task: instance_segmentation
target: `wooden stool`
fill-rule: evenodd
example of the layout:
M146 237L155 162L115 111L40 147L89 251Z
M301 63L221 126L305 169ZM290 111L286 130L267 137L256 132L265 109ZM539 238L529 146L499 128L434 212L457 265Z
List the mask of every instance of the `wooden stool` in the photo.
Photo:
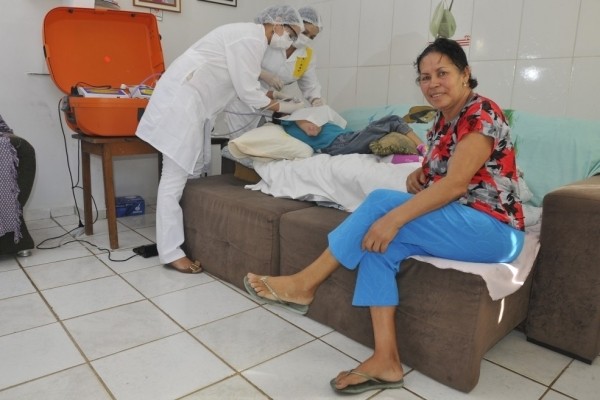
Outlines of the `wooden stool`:
M79 134L75 134L71 136L80 141L81 153L84 211L84 226L86 235L93 235L93 223L91 193L90 154L101 156L108 227L110 246L111 250L119 248L116 218L116 212L114 182L113 173L113 157L117 156L138 155L159 153L155 148L135 136L117 137L90 136ZM159 177L161 167L159 158Z

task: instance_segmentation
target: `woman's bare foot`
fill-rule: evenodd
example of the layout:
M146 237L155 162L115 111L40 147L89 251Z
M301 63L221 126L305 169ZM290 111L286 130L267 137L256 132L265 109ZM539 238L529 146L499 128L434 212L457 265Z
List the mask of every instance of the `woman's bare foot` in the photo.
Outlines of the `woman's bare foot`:
M276 299L263 280L264 277L250 273L248 273L247 277L250 284L259 297L261 297L273 300L282 300L286 302L294 303L304 305L308 305L313 301L315 290L304 287L301 282L299 282L293 276L287 276L267 277L267 282L270 287L277 295L280 299Z
M376 357L375 354L365 361L353 370L384 381L391 382L397 382L403 378L403 372L402 367L399 361L395 361L387 357ZM356 385L365 382L367 379L359 375L353 374L349 374L347 370L339 373L335 380L335 387L338 389L342 389L348 386Z
M183 257L172 262L167 264L167 265L176 270L183 273L190 273L194 274L197 273L202 272L202 268L199 261L191 261L188 257Z

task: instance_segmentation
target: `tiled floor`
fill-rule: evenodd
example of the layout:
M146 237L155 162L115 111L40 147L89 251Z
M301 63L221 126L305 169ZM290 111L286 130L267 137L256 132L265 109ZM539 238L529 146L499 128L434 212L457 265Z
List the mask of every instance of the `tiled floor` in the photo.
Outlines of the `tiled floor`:
M73 242L51 250L35 250L29 258L0 257L0 399L86 400L91 399L325 399L338 397L331 390L328 382L338 371L351 368L370 354L370 350L311 320L279 309L260 306L238 290L205 274L185 275L160 266L157 257L146 259L137 257L118 263L88 244ZM526 342L524 335L516 330L488 352L482 364L480 382L470 394L459 393L406 367L405 389L365 393L353 399L506 399L531 400L600 399L600 358L590 366ZM125 259L133 254L131 248L154 240L154 214L119 219L119 238L122 249L111 254L112 259ZM77 218L73 216L46 220L29 221L28 225L37 243L47 238L60 235L77 226ZM94 225L95 235L78 237L107 248L106 220ZM54 239L47 247L59 244Z

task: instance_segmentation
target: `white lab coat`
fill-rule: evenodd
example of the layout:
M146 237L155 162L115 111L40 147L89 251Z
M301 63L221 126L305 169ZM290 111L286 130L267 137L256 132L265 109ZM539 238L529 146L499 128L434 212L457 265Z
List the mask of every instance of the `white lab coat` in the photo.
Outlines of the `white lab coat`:
M197 163L206 166L210 163L210 134L217 114L221 112L229 102L237 96L242 101L256 108L268 106L270 100L261 89L258 79L261 69L261 62L268 45L263 25L251 23L235 23L218 27L196 42L171 64L158 82L136 131L136 135L176 162L182 169L192 174Z
M293 74L296 63L297 57L306 57L307 52L306 48L296 49L287 59L285 50L269 47L265 53L262 62L262 69L277 74L283 81L287 85L297 82L300 90L303 96L309 103L316 98L321 98L321 86L318 79L316 71L316 53L313 51L310 62L307 69L300 78L296 78ZM235 138L247 131L257 127L260 117L255 115L238 115L241 114L254 114L258 111L237 97L226 107L225 120L231 133L231 137ZM264 81L260 81L262 89L266 92L271 89Z

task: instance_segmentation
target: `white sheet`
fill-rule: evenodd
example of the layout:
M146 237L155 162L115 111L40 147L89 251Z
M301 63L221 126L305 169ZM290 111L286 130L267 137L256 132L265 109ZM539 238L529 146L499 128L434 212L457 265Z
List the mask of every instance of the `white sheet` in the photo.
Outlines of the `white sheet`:
M387 158L383 158L370 154L354 154L335 156L324 154L319 154L306 159L288 160L280 160L272 162L254 162L254 168L262 179L259 183L245 187L275 196L308 201L330 202L339 204L346 211L354 211L364 199L368 193L378 188L385 188L406 191L406 176L420 166L420 163L392 164L387 162Z
M245 187L275 196L338 205L350 212L356 209L369 192L378 188L386 188L404 191L406 178L420 163L394 164L389 163L387 157L383 159L373 155L355 154L336 156L321 154L306 159L273 161L267 163L255 162L253 166L262 179L259 183ZM511 263L471 263L426 256L414 256L413 258L430 263L442 269L451 268L464 272L480 275L486 283L491 299L497 300L513 293L522 286L531 270L539 249L539 224L528 227L523 250L517 259Z

